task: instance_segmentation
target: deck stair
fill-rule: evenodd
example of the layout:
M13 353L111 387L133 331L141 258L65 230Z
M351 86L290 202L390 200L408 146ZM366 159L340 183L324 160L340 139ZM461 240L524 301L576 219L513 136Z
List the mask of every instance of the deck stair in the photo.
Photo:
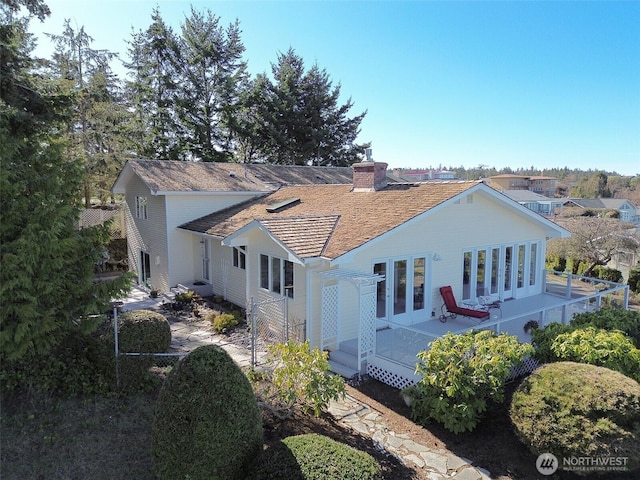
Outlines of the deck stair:
M354 378L359 375L360 371L357 358L357 339L341 342L338 349L334 350L329 353L329 362L331 371L348 379Z

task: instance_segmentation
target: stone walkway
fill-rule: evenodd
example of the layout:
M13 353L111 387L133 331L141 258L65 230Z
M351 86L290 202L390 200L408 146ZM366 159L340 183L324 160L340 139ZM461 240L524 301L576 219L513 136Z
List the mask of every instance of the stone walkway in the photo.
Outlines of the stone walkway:
M390 431L385 424L383 414L347 395L342 401L331 401L329 411L339 422L364 435L370 436L378 448L393 455L409 467L417 467L425 472L427 478L434 480L452 479L461 480L489 480L491 477L489 471L473 466L470 460L457 456L445 449L431 449L413 441L408 434Z
M390 431L385 424L383 415L365 404L348 395L339 401L330 401L329 411L339 422L359 433L370 437L378 448L396 457L407 466L422 469L426 474L426 478L433 480L453 479L458 480L491 480L490 472L474 466L470 460L457 456L445 449L431 449L412 440L408 434ZM217 344L223 347L236 362L243 368L251 365L251 352L240 344L230 344L219 336L213 334L206 321L201 322L171 322L172 336L172 347L179 350L190 351L202 345ZM143 309L161 310L162 299L150 299L146 293L134 289L129 298L124 301L124 310Z

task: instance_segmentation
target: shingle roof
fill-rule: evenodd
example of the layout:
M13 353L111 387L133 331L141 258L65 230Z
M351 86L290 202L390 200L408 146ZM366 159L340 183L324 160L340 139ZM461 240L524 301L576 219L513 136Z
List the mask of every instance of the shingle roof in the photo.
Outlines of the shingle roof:
M154 160L129 160L128 164L152 192L200 192L251 191L271 191L282 185L293 184L349 184L352 180L352 169L348 167L320 167L252 164L166 161Z
M452 182L392 184L381 190L369 192L354 192L351 185L285 186L274 192L184 224L179 228L224 238L256 219L284 244L302 258L322 255L328 258L335 258L395 228L451 198L479 184L481 182L451 181ZM292 198L301 199L274 213L268 213L265 208Z

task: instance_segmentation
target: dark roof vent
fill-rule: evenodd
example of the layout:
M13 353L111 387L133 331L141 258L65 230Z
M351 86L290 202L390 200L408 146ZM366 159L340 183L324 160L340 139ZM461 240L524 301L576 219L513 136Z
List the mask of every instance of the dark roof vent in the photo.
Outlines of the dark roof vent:
M300 202L300 198L290 198L285 200L284 200L275 204L266 207L267 212L272 213L276 213L287 207L291 206Z

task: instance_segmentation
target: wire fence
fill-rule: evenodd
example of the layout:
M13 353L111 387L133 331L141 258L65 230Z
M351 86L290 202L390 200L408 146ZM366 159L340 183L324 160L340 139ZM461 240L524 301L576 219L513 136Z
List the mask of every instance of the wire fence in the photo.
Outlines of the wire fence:
M301 342L305 340L305 322L297 319L288 320L287 311L287 297L260 302L251 301L247 311L246 324L228 335L216 334L204 320L197 322L190 320L177 320L171 322L171 346L169 352L124 352L120 350L119 331L120 323L118 319L122 305L118 303L114 304L112 315L113 320L114 350L116 369L116 383L119 389L129 382L135 382L150 372L157 376L166 376L177 363L194 349L204 345L216 345L224 349L236 362L242 368L250 368L266 364L268 346L290 340ZM167 311L172 312L170 304Z

